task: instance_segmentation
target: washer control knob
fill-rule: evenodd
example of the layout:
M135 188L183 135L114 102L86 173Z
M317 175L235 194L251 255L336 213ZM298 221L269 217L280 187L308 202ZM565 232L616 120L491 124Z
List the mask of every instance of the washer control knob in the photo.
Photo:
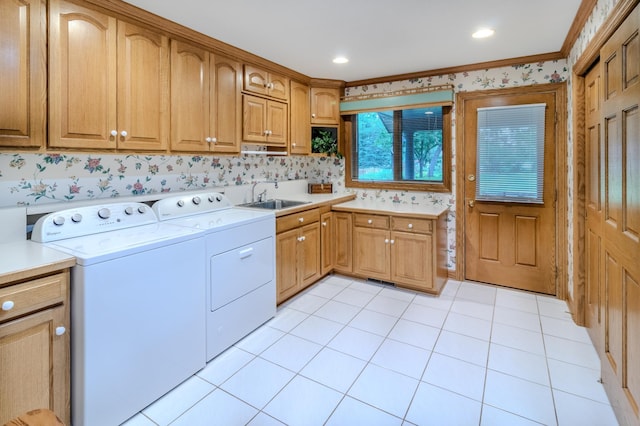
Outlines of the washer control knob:
M137 210L140 214L144 214L148 211L147 210L146 206L139 206Z
M198 205L201 203L201 198L197 196L194 196L192 200L193 204Z
M124 213L127 215L132 215L133 213L133 208L130 206L129 206L124 209Z
M82 215L80 213L76 213L71 216L71 220L75 223L78 223L82 221Z
M111 213L109 209L107 208L101 208L98 212L98 214L99 218L103 219L107 219L110 217Z
M219 195L215 195L217 196L215 197L218 202L221 202L223 198L222 195L218 194Z
M65 222L65 218L62 216L57 216L53 218L53 224L57 226L62 226Z
M184 205L184 201L182 200L178 200L177 202L177 206L179 207L183 207Z
M216 197L212 196L214 195L210 195L208 196L208 200L211 204L212 203L216 201Z

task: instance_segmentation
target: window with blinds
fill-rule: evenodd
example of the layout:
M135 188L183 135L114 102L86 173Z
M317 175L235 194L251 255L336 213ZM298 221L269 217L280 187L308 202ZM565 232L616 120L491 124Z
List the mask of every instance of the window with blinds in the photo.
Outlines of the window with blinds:
M543 204L544 154L545 104L529 104L524 105L483 108L478 108L476 196L476 200L489 201Z

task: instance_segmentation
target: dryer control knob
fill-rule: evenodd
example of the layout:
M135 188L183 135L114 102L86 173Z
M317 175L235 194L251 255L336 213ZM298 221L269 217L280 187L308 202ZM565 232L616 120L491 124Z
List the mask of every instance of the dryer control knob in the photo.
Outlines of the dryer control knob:
M53 224L57 226L62 226L65 222L65 218L62 216L57 216L53 218Z
M201 203L201 198L197 196L194 196L192 200L193 204L198 205Z
M147 212L147 208L144 206L139 206L137 210L140 214L145 214Z
M133 213L133 208L130 206L129 206L125 208L124 213L127 215L132 215Z
M222 200L222 195L218 194L219 195L215 195L217 196L215 197L218 202L221 202Z
M102 219L107 219L110 217L111 213L109 209L107 208L103 208L98 211L98 216Z
M182 200L178 200L177 202L177 206L179 207L183 207L184 205L184 201Z
M82 215L80 213L76 213L71 216L71 220L75 223L78 223L82 221Z
M212 203L216 200L214 196L213 195L209 195L208 197L208 201Z

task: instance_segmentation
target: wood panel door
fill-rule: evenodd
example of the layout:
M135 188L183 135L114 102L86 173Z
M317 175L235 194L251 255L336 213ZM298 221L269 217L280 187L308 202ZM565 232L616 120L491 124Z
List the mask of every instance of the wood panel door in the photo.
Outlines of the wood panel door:
M602 253L602 189L603 185L602 162L603 154L600 123L601 105L601 89L600 66L596 65L585 77L585 206L586 210L585 267L586 325L590 333L591 338L599 353L603 353L604 337L604 330L602 312L602 305L604 298L604 287L602 283L603 258Z
M555 241L556 237L555 186L555 164L556 106L555 91L543 93L494 95L467 99L464 103L464 142L465 146L464 169L464 188L465 264L465 279L496 284L548 294L556 294ZM476 184L484 177L477 172L478 108L526 105L545 104L544 172L541 204L507 202L501 201L482 201L476 199Z
M355 226L353 237L354 242L353 265L353 272L360 275L383 280L390 280L390 247L389 240L390 234L388 230L380 229L374 229Z
M604 302L605 345L605 360L603 364L603 381L618 415L624 424L638 424L640 418L640 165L640 6L636 6L634 10L602 48L600 52L602 91L602 209L601 216L602 230L603 282L606 295Z
M353 235L352 214L348 212L333 212L334 218L335 251L333 260L335 271L350 274L353 270L353 258L352 254L353 240Z
M46 10L46 2L42 0L30 1L0 1L0 75L0 146L23 147L39 147L45 144L46 95L46 29L47 25Z
M320 277L321 267L320 238L320 224L317 222L305 226L300 229L301 247L299 254L300 286L304 288L316 281Z

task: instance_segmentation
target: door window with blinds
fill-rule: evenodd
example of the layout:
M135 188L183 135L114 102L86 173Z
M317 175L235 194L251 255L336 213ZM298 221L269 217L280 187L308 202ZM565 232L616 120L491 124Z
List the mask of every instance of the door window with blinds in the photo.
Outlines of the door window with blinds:
M489 201L523 203L543 204L544 170L545 112L546 104L530 104L524 105L479 108L477 112L477 147L476 200Z

